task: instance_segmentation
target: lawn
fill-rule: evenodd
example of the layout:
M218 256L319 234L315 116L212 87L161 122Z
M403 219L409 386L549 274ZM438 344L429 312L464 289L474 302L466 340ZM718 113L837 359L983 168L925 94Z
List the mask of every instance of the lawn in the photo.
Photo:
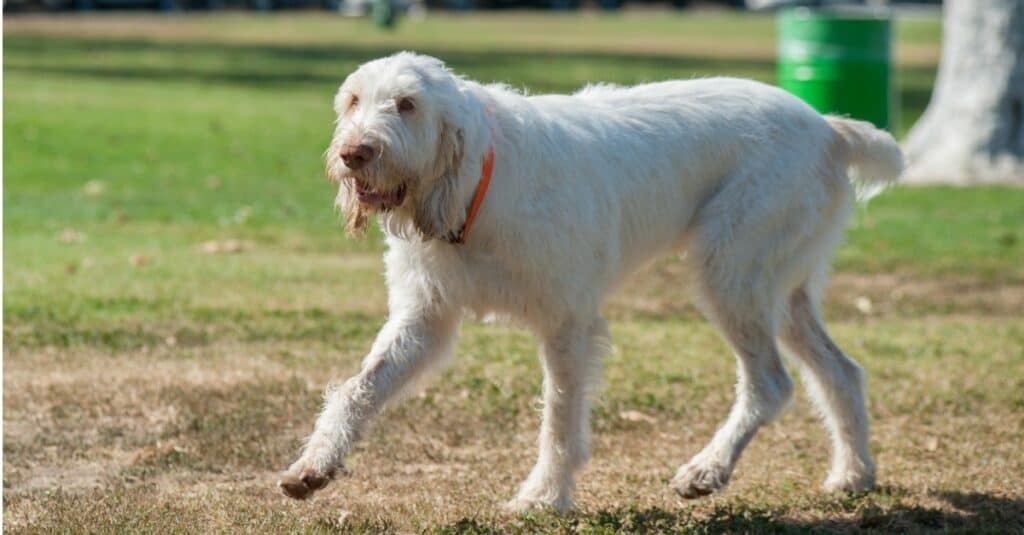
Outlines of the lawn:
M317 14L184 16L115 15L4 18L4 469L4 525L13 532L485 532L794 531L834 530L1003 532L1024 530L1024 349L1024 191L1001 188L897 188L859 209L840 255L826 310L837 339L868 369L879 491L851 497L826 495L818 487L827 466L826 437L803 398L753 442L725 493L699 502L680 502L665 487L676 467L699 449L728 410L735 367L724 345L685 300L676 259L658 261L608 303L615 344L595 410L594 456L579 485L579 512L562 518L543 513L515 518L500 511L534 456L540 372L532 339L523 331L471 322L464 328L457 361L433 386L388 412L350 460L351 473L310 502L294 503L278 495L273 483L308 433L325 384L353 373L386 315L378 231L359 241L343 236L320 158L332 130L331 97L342 78L360 62L402 48L432 53L472 78L503 81L535 92L572 90L592 81L631 82L727 74L774 80L772 21L768 18L721 13L626 12L618 16L587 14L432 15L382 34L364 22ZM901 20L896 29L903 132L926 106L938 56L937 20Z

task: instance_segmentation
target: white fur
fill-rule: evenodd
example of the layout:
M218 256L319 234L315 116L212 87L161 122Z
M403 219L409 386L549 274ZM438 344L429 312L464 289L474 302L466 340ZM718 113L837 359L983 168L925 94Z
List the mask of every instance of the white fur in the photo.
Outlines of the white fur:
M818 304L832 254L853 204L848 167L860 169L859 182L869 188L895 181L903 160L891 136L861 122L822 116L782 90L752 81L722 78L656 83L633 87L591 86L573 95L526 96L499 85L482 85L454 75L437 59L403 53L365 64L347 78L335 102L340 121L327 157L328 174L341 182L338 200L356 230L366 224L367 209L354 197L353 176L381 191L407 191L403 204L379 215L387 235L386 272L391 315L356 376L331 393L302 456L281 478L285 493L301 499L328 482L374 415L410 383L451 353L463 313L496 314L529 326L540 338L545 381L539 460L510 505L516 509L543 506L571 508L575 476L588 458L589 396L609 334L599 311L604 298L629 274L659 254L682 252L698 302L735 351L738 361L737 401L711 442L678 472L672 486L684 497L697 497L723 488L747 442L786 405L793 388L776 346L780 340L807 374L809 387L833 439L833 462L826 486L849 491L870 488L874 481L860 368L836 347L821 324ZM466 244L453 244L480 178L482 157L493 144L495 159L492 185ZM337 153L345 143L369 143L381 156L357 173L346 168ZM415 111L400 113L396 101L414 98Z

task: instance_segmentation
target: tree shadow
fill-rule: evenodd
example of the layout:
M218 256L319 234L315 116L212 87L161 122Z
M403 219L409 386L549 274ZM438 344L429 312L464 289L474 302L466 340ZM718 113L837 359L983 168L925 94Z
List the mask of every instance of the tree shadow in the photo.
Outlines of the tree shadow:
M139 39L109 41L78 38L30 38L15 36L5 40L5 69L14 72L34 72L103 78L236 84L255 87L319 84L337 85L357 64L401 50L395 47L318 45L252 45L209 42L161 43ZM453 68L481 80L536 85L545 90L570 90L579 86L581 81L614 81L625 83L676 77L689 77L711 73L774 76L774 63L768 60L711 58L692 55L639 55L591 52L479 51L424 47L417 51L443 58ZM31 62L10 60L20 58L34 58ZM115 60L96 61L97 57Z
M306 89L319 92L332 92L350 72L363 62L396 52L402 48L376 45L300 45L232 44L216 42L157 42L139 38L114 40L68 37L9 36L5 38L5 71L102 80L125 80L228 85L253 89ZM669 79L685 79L703 76L737 76L758 79L770 83L776 80L775 62L768 58L719 58L690 54L641 54L585 51L477 50L447 47L421 47L417 51L442 58L455 70L477 80L502 82L534 92L571 92L588 83L603 82L630 84ZM905 120L914 120L930 99L934 68L919 66L901 66L900 98L903 104Z
M464 534L495 533L824 533L842 532L905 533L943 532L948 533L1019 533L1024 531L1024 499L983 493L950 491L928 494L929 498L943 500L944 506L930 507L912 503L910 492L890 487L879 491L846 498L830 498L823 502L813 504L816 510L828 510L833 518L822 520L804 520L792 515L800 513L798 504L786 509L730 502L717 505L709 512L705 509L683 508L678 510L625 508L582 513L562 517L546 514L521 516L510 522L499 523L473 518L464 518L437 529L438 533Z

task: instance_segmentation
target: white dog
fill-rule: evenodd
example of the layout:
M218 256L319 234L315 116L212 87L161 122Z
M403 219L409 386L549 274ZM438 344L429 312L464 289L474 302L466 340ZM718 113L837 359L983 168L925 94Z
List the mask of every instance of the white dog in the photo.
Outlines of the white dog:
M287 496L302 499L329 483L374 416L405 389L452 354L459 323L465 312L499 315L523 323L538 335L545 376L539 459L510 505L515 510L548 505L561 511L571 507L576 475L588 458L589 398L609 336L600 312L603 299L629 274L662 253L681 253L692 276L689 282L704 312L731 345L738 359L737 402L709 444L678 471L671 484L682 497L693 498L723 489L746 444L787 404L793 386L780 358L780 344L798 361L832 438L832 460L826 488L858 492L874 484L861 368L836 346L822 325L818 305L833 250L841 239L854 197L848 170L863 190L877 190L899 177L904 160L892 137L866 123L821 115L780 89L750 81L722 78L656 83L627 88L597 84L572 95L526 96L501 85L482 85L454 75L438 59L402 52L363 65L346 79L334 100L339 122L325 160L328 176L340 182L337 204L346 212L350 231L365 228L370 214L377 213L387 236L386 269L390 314L357 375L331 391L301 456L283 475L279 485Z

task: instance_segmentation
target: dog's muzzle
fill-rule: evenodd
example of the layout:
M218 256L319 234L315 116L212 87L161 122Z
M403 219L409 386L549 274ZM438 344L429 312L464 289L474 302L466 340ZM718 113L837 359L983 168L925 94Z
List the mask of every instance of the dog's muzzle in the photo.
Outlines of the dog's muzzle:
M404 200L406 192L406 188L403 184L393 191L382 191L376 189L357 178L352 178L355 182L355 190L357 198L361 204L380 210L385 210L395 208L401 205Z
M370 145L364 144L357 144L355 145L347 144L342 146L339 155L346 167L353 171L356 171L364 167L376 157L376 152Z

